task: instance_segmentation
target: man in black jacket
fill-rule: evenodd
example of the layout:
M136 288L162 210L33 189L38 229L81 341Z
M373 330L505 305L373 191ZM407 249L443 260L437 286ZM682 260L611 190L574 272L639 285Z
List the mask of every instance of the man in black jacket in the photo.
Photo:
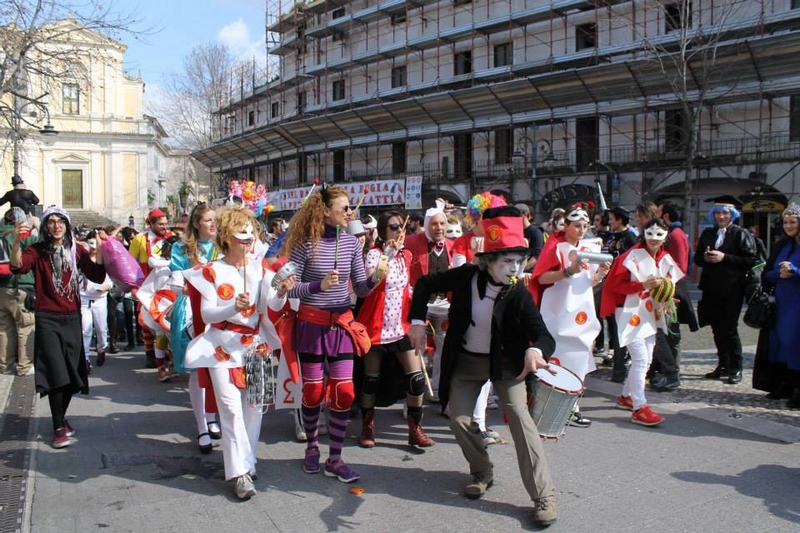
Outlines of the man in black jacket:
M470 429L472 414L482 386L490 379L504 407L515 446L519 468L525 487L535 504L533 520L538 526L547 526L556 521L555 493L540 437L528 410L525 377L536 370L549 367L546 361L554 351L555 345L528 290L515 278L522 270L528 250L524 240L520 212L514 206L486 209L481 222L484 232L484 251L479 256L480 265L469 264L436 274L420 277L415 286L409 317L412 324L408 335L417 350L424 350L426 334L424 324L430 295L439 292L452 293L448 328L443 347L439 393L442 404L450 406L450 425L469 465L473 480L465 488L466 497L479 499L493 483L493 466L481 436Z
M32 215L34 211L34 207L39 203L38 197L31 191L26 188L23 179L18 175L12 176L12 183L13 189L5 193L0 199L0 206L8 202L13 207L20 207L27 215Z
M739 384L742 379L742 348L738 330L738 323L744 299L747 272L757 263L758 253L752 234L733 223L740 217L741 202L733 196L727 195L712 199L715 203L710 212L716 226L704 230L700 235L694 257L695 264L702 268L699 285L703 297L698 304L698 319L700 327L711 325L718 358L718 366L704 377L708 379L726 379L728 384Z

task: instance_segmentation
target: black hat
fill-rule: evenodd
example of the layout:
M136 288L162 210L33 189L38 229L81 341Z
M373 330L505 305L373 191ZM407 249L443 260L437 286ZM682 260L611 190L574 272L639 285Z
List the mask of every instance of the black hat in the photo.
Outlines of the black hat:
M741 210L744 204L736 197L732 195L723 195L715 197L706 199L705 202L712 202L718 205L728 205L732 206L738 210Z
M11 184L14 186L19 185L24 183L23 179L19 175L15 174L12 178Z
M609 210L618 218L622 219L625 224L629 223L630 219L630 211L623 207L619 206L614 207Z

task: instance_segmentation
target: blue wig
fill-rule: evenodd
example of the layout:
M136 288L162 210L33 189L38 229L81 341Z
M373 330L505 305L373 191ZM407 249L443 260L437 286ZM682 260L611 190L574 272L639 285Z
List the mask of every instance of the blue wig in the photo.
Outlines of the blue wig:
M729 204L716 204L711 207L708 216L708 221L715 226L717 225L715 219L714 214L719 211L728 211L731 215L731 222L735 222L741 215L740 211L733 206Z

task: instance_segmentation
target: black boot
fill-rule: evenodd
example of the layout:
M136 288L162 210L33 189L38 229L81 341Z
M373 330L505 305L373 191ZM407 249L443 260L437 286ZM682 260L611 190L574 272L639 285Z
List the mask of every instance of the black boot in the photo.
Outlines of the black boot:
M787 402L787 408L792 409L800 409L800 387L795 387L792 394L791 398Z
M145 354L146 356L146 368L157 368L158 366L156 359L154 350L146 350Z

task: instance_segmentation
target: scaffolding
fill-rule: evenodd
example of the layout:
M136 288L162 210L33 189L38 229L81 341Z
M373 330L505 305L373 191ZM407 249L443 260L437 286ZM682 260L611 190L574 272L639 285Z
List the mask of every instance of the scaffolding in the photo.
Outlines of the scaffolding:
M790 142L791 96L800 92L800 80L794 75L800 63L795 50L800 12L774 0L560 0L432 0L300 1L268 0L266 6L267 53L279 62L276 76L220 109L220 115L231 117L231 124L217 144L199 156L214 169L267 182L273 188L305 184L317 176L338 181L421 174L441 182L468 180L474 187L482 176L498 176L505 168L513 175L559 178L598 174L598 161L618 172L643 172L639 193L666 183L679 171L686 131L685 101L699 109L696 134L697 155L723 166L798 160L798 149ZM712 40L716 64L711 69L702 55L687 58L684 93L677 92L662 59L680 56L688 44Z

